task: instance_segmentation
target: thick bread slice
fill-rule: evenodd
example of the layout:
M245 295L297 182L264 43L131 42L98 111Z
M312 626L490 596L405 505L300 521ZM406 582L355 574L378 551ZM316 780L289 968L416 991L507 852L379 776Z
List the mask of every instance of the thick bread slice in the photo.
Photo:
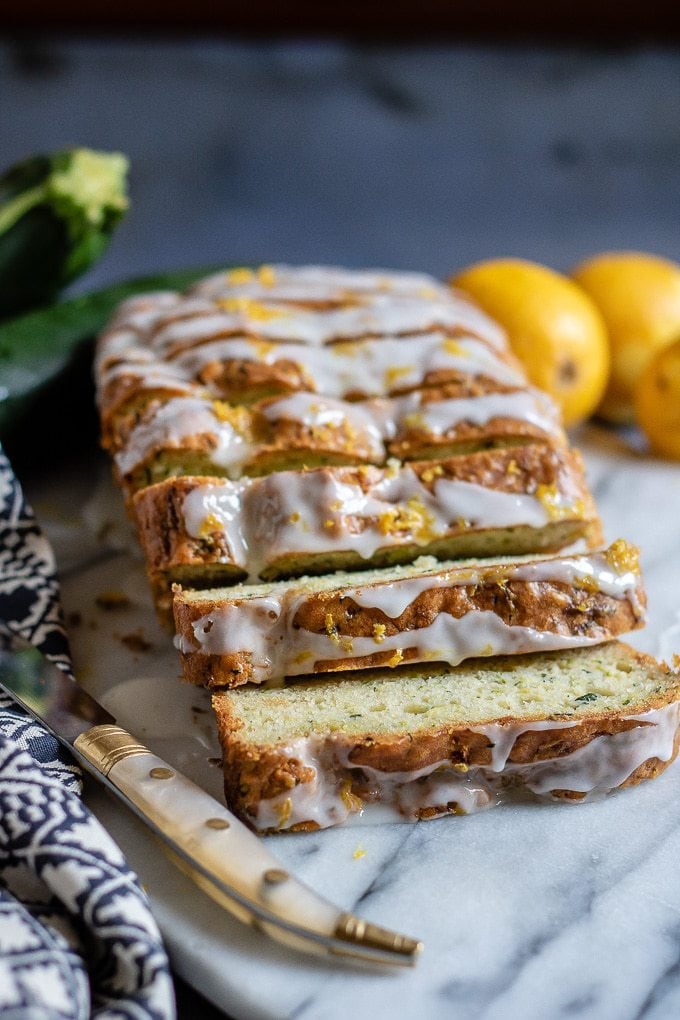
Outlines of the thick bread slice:
M98 349L98 401L102 422L103 446L114 447L124 419L139 418L150 402L179 395L220 399L229 403L250 405L267 397L305 390L334 398L354 400L402 395L418 389L448 387L452 396L463 397L526 386L524 371L509 352L495 350L483 341L469 337L455 338L442 333L430 333L412 337L407 344L403 338L359 340L315 348L299 343L268 343L244 336L213 340L190 348L172 359L162 358L133 339L123 348L115 330L101 337Z
M114 446L114 461L121 485L130 491L175 475L209 474L234 478L329 464L382 464L391 457L409 460L442 457L489 448L541 442L562 446L567 445L555 406L546 395L531 389L513 389L464 397L456 396L456 388L441 388L413 392L400 397L347 402L308 392L298 392L282 397L269 398L248 408L188 395L149 404L141 418L122 419Z
M241 688L212 696L224 754L225 790L230 807L259 830L314 829L335 824L378 800L409 821L449 813L466 813L494 805L502 788L513 784L541 796L578 801L658 775L677 754L680 683L677 673L621 643L565 652L472 661L449 672L420 672L412 668L358 673L299 683L281 689Z
M468 296L456 292L430 277L420 276L417 284L412 274L359 272L350 274L338 269L315 268L316 280L312 283L306 267L295 268L262 266L247 284L226 271L200 282L184 294L165 292L138 296L121 305L107 328L96 368L105 368L114 353L127 351L132 344L152 350L159 358L175 358L182 352L214 340L243 336L270 343L301 343L316 348L335 343L373 337L390 339L438 332L479 338L497 350L507 350L507 340L501 328L472 303Z
M578 453L538 445L481 452L432 463L391 464L388 468L322 468L306 472L284 472L235 482L212 478L178 478L137 492L132 507L151 582L161 612L167 610L170 582L205 588L244 579L268 579L410 562L422 555L436 555L441 559L557 552L582 539L589 548L601 544L600 524L585 482L582 462Z
M454 666L468 658L543 651L601 643L643 625L645 601L636 549L621 540L603 553L556 558L486 561L459 564L420 560L413 566L276 583L202 591L177 591L173 600L177 640L186 681L213 687L233 687L252 681L259 683L319 673L421 662L444 662Z

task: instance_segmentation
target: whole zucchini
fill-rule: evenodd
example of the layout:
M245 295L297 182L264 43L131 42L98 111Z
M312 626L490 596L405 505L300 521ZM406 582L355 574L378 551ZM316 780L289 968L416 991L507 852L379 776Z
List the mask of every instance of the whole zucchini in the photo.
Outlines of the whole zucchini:
M80 275L98 260L108 244L115 227L128 208L127 185L128 160L122 154L96 152L82 147L44 155L33 156L17 164L0 176L0 319L54 302L63 287Z

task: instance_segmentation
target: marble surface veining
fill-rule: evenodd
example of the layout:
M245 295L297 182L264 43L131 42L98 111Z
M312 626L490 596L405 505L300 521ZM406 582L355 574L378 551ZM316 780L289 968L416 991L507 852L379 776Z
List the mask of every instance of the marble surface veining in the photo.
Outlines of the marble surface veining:
M220 911L173 868L148 839L140 825L91 786L88 799L120 841L148 889L178 972L233 1016L321 1020L355 1016L551 1020L560 1016L623 1020L675 1017L680 1008L680 765L655 781L586 805L512 804L481 815L410 825L361 825L309 834L269 837L281 861L329 898L367 918L424 939L426 950L414 971L374 972L297 956L261 938ZM103 461L96 481L88 463L32 482L28 489L57 550L77 666L84 684L156 751L220 797L219 754L204 692L179 684L175 653L153 619L140 560ZM650 625L630 639L639 648L668 655L680 652L679 538L680 468L636 453L622 438L591 425L574 437L584 450L609 539L622 535L641 544L650 602ZM114 612L96 607L95 596L111 589L124 591L131 605Z

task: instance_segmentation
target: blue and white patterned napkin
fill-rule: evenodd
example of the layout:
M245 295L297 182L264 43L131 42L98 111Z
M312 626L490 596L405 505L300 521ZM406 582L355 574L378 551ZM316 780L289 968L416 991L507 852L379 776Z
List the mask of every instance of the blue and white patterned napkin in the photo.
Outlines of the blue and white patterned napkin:
M0 693L0 1014L4 1020L38 1018L166 1019L174 1017L174 999L168 963L159 932L139 882L110 836L82 803L80 772L52 736ZM59 590L52 550L39 527L0 446L0 635L16 634L29 640L67 673L71 671L68 643L62 621Z

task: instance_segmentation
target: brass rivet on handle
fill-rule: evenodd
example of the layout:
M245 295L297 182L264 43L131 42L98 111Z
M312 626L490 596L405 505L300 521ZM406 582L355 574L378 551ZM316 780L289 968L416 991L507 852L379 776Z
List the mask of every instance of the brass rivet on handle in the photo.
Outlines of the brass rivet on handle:
M264 872L263 878L264 882L272 885L281 883L289 879L289 873L283 869L277 868L271 868Z
M149 775L151 778L158 779L168 779L174 777L175 774L173 770L163 767L155 767L150 770Z
M210 828L216 830L222 830L230 828L230 822L225 819L217 817L213 817L206 820L205 825Z

